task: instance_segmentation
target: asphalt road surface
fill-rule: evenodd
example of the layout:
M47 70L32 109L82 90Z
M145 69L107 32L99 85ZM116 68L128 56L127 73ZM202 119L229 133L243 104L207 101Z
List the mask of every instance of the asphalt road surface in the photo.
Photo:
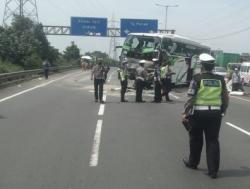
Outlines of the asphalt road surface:
M203 148L202 160L198 170L187 169L182 162L182 158L188 155L188 135L180 121L180 116L186 97L186 90L178 89L172 91L171 96L174 102L157 104L151 103L153 96L152 91L145 91L144 96L146 103L134 103L135 98L134 91L130 89L127 95L128 103L120 103L119 84L116 71L111 69L107 82L104 87L106 103L102 105L94 102L93 87L89 72L73 71L62 74L50 76L49 80L37 79L15 86L0 90L0 189L167 189L213 189L217 188L224 189L250 189L250 100L249 96L239 97L231 97L230 107L223 121L220 135L221 149L221 165L218 179L210 179L206 174L207 170L205 156Z

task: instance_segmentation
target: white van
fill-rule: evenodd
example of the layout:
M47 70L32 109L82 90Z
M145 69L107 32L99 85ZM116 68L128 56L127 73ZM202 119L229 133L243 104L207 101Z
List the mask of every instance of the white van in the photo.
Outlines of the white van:
M244 84L250 84L250 62L243 62L240 69L240 74L241 76L244 80Z

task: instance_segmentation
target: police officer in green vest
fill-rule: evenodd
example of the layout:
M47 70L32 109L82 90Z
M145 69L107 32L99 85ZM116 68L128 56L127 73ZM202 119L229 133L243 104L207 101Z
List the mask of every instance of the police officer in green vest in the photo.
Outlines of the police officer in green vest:
M162 96L165 96L166 102L170 102L171 101L169 97L169 92L171 91L172 83L172 79L171 79L173 74L170 69L169 65L167 64L166 64L162 66L160 71L161 79L163 93Z
M121 102L127 102L127 100L125 100L125 94L127 89L128 81L128 76L127 61L125 61L127 60L123 61L119 70L118 71L118 77L120 81L121 87Z
M192 102L193 110L193 114L190 119L192 119L192 128L189 132L190 142L190 151L189 158L184 158L183 161L186 167L193 169L197 169L198 163L199 165L203 144L203 132L205 136L206 146L206 151L208 174L211 178L217 178L217 174L219 169L220 159L219 134L221 123L222 117L225 113L228 106L229 97L225 82L223 77L218 75L213 74L212 70L213 70L215 63L215 59L208 54L203 53L199 57L202 67L202 72L194 76L193 80L191 81L190 86L188 91L188 95L192 98L188 100ZM183 115L183 121L187 121L185 113Z
M161 91L162 87L161 76L161 71L159 59L153 59L154 65L154 100L152 102L156 103L160 103L162 100Z

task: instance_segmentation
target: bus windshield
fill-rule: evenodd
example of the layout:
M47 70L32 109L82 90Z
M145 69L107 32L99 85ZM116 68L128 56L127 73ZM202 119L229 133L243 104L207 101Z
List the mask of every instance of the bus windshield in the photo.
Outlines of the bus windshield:
M143 36L129 36L124 43L123 48L123 54L126 54L126 57L139 59L152 60L156 49L159 49L160 45L160 39L159 37Z

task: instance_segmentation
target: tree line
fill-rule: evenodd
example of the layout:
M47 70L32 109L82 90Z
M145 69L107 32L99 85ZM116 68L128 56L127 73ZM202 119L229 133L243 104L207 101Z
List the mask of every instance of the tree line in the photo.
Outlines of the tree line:
M80 50L74 42L69 46L61 53L54 47L50 44L43 30L43 26L39 23L35 23L28 18L21 16L15 16L10 26L0 27L0 73L10 72L24 70L37 69L42 67L42 62L46 59L50 62L52 66L75 65L80 65L80 56L81 58ZM85 55L89 55L93 57L104 58L104 61L108 64L116 64L117 62L109 58L107 54L99 51L91 52L85 53Z

